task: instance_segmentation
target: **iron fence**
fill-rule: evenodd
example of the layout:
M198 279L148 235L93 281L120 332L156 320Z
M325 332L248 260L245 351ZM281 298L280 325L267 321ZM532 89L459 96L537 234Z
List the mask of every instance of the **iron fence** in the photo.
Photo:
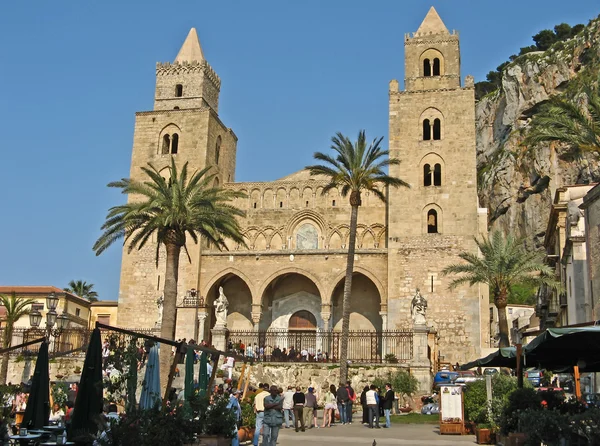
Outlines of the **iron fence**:
M246 356L251 356L259 360L270 362L297 362L301 361L318 362L337 362L340 356L342 339L341 332L325 332L280 330L258 331L239 331L231 330L228 335L228 348ZM353 362L361 363L406 362L412 358L413 331L404 331L390 330L386 331L350 331L348 339L348 359Z

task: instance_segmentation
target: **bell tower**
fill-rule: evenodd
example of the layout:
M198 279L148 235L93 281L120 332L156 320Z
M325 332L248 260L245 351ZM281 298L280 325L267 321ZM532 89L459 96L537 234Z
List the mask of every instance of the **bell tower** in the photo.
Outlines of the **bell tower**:
M168 168L172 157L180 169L186 161L191 172L211 166L217 185L234 181L237 138L233 131L224 125L218 114L219 96L221 80L205 58L196 30L192 27L173 62L156 63L156 83L153 110L137 112L135 124L130 175L131 179L140 180L144 178L141 168L150 163L160 170ZM142 328L152 327L158 322L159 312L157 301L162 295L165 268L164 255L161 250L158 268L155 261L155 244L149 243L145 248L128 253L127 248L123 249L119 297L118 324L123 327ZM188 240L187 248L192 262L183 249L180 261L178 299L178 304L188 290L199 288L201 247Z
M392 80L389 86L389 141L390 155L401 160L401 164L390 166L390 174L401 178L411 185L410 189L390 189L388 204L388 313L404 312L409 315L411 297L417 287L428 301L427 323L438 331L441 353L454 362L460 362L479 353L480 343L473 344L473 340L483 339L482 330L486 319L487 291L477 286L451 290L447 287L452 278L442 276L441 272L447 265L460 262L458 255L461 251L478 252L473 238L487 233L487 212L478 208L476 156L474 81L469 75L461 87L459 35L448 30L433 6L415 33L405 35L405 75L404 90L400 90L398 81Z

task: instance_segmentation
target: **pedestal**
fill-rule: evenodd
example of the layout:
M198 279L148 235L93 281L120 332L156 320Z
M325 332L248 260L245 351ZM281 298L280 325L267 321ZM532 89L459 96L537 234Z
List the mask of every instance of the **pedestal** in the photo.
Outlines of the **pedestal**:
M227 336L229 330L225 327L216 327L211 329L212 337L212 343L217 350L223 351L227 351Z
M431 362L428 356L428 338L429 328L424 324L415 324L413 328L413 355L410 364L412 374L419 382L419 389L423 392L430 392L432 384L431 367Z

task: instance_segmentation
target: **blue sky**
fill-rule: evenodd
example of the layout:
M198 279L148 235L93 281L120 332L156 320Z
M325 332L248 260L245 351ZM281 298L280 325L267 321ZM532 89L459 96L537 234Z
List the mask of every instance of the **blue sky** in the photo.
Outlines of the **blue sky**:
M2 101L0 120L2 128L2 217L0 221L0 285L65 285L73 278L94 283L102 299L117 299L121 253L119 245L97 258L91 250L108 208L123 201L123 196L106 188L106 183L129 175L135 111L152 109L155 62L173 60L189 29L196 26L206 58L222 79L220 117L239 136L236 181L273 180L298 170L310 163L315 150L328 150L330 138L337 130L353 136L364 127L369 137L387 136L387 91L389 79L403 80L403 35L415 31L433 3L448 28L461 32L462 75L473 74L477 81L524 46L532 44L531 35L562 22L583 24L600 13L598 0L561 1L555 0L453 1L366 0L242 1L65 1L46 1L6 1L0 3L0 41Z

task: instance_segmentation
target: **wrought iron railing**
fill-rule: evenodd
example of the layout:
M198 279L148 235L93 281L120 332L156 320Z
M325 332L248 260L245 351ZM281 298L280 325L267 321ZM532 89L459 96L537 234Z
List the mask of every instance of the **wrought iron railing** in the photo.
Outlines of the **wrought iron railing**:
M302 361L317 362L338 362L340 354L342 337L340 332L324 332L283 330L255 331L229 331L228 347L241 353L243 344L243 354L247 356L251 355L260 361L273 362L298 362ZM348 339L348 360L359 363L406 362L412 358L413 331L350 331Z

